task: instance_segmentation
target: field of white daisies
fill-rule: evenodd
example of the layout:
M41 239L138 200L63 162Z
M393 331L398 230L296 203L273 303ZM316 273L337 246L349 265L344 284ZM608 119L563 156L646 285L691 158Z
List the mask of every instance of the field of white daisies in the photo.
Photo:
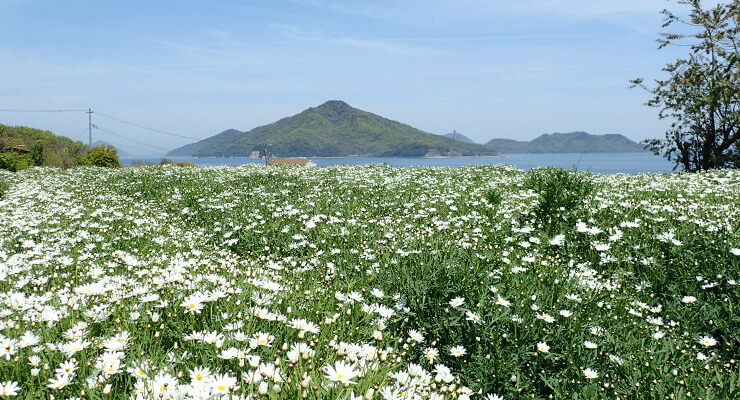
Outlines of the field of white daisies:
M0 398L28 399L566 399L740 399L738 366L740 333L740 172L660 175L599 175L559 169L538 169L527 172L504 166L475 166L460 168L393 168L383 165L300 168L249 165L240 167L183 168L159 166L118 169L33 169L0 175Z

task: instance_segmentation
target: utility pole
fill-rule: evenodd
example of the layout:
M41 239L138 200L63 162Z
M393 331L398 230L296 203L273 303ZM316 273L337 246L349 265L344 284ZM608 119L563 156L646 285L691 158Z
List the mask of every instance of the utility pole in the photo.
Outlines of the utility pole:
M91 145L92 143L92 127L91 116L93 112L90 108L87 112L88 113L89 121L89 149L93 148L92 147Z

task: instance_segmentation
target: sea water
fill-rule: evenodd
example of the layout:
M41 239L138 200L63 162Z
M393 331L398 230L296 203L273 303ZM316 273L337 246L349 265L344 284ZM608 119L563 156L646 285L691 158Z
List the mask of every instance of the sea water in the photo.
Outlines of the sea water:
M471 165L504 164L514 166L523 170L527 170L538 167L557 167L604 174L668 173L673 172L674 164L659 156L647 152L643 153L587 153L583 154L573 153L514 154L492 157L446 157L432 158L410 157L355 157L311 158L320 167L339 165L385 164L394 167L459 167ZM172 161L185 161L201 166L210 166L215 165L234 166L255 163L264 164L265 160L236 157L222 158L218 157L206 158L177 157L166 157ZM148 162L158 164L162 158L150 158L146 159L122 159L123 164L129 166L136 161Z

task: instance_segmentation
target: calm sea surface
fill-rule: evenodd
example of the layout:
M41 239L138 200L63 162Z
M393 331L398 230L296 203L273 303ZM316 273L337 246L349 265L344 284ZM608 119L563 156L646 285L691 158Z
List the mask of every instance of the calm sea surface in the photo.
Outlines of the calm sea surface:
M452 157L430 158L394 157L355 157L333 158L317 158L313 159L319 167L338 165L385 164L395 167L410 167L414 166L433 167L458 167L472 165L503 164L511 165L523 170L544 166L560 167L569 169L574 167L579 170L605 174L671 173L674 165L665 159L650 153L592 153L584 154L568 153L566 154L513 154L497 157ZM219 165L232 166L255 163L264 164L264 160L234 157L230 158L209 158L167 157L173 161L187 161L200 166ZM137 160L148 162L159 163L161 158L151 159L124 159L120 160L126 165L130 165Z

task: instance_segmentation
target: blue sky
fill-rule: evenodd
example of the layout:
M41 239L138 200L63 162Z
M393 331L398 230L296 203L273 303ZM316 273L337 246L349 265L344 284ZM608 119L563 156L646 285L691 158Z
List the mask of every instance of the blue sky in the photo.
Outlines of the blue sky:
M657 110L644 106L649 93L628 87L630 78L663 78L661 67L685 53L686 49L656 49L664 9L681 10L675 1L655 0L430 0L160 1L77 1L0 0L0 109L94 109L93 122L101 128L93 130L94 139L113 141L128 151L163 153L193 140L150 131L101 116L107 116L191 138L205 138L230 128L246 131L334 99L432 133L443 134L456 130L481 143L494 138L529 140L546 133L581 130L596 134L620 133L634 140L663 136L669 122L657 120ZM87 120L85 112L53 113L0 112L0 123L46 129L87 142Z

